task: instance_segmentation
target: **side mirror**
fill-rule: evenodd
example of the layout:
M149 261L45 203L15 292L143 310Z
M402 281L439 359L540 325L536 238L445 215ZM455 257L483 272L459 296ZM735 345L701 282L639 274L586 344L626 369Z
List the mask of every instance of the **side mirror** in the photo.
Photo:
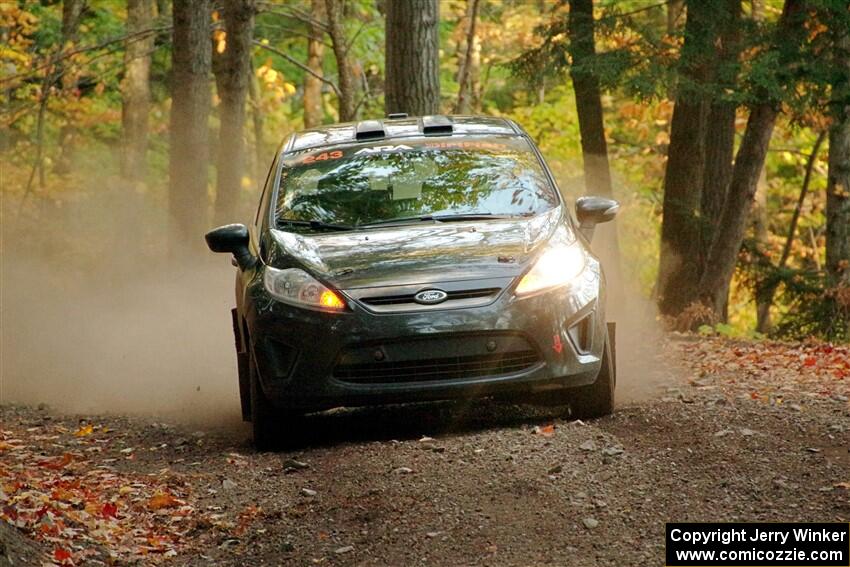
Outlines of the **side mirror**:
M211 251L219 253L232 253L238 266L243 270L251 267L255 264L256 259L251 253L249 249L249 243L250 239L247 227L242 224L229 224L214 229L208 232L205 236L206 242Z
M615 200L601 197L589 196L585 196L577 199L576 204L576 213L580 229L587 239L591 240L593 235L594 229L597 224L604 223L613 220L619 210L619 203Z

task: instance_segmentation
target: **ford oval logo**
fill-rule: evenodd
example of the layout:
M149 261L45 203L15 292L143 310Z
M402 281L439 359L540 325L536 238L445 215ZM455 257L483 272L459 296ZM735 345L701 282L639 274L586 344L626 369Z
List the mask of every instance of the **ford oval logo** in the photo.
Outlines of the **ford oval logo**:
M414 296L414 300L418 303L428 305L437 304L443 302L447 297L447 292L437 289L428 289L430 290L425 290L418 293Z

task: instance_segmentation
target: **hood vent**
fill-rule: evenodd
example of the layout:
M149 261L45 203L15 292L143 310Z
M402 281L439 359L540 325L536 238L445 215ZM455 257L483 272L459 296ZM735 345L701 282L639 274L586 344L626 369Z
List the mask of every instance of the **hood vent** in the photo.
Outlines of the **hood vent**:
M450 119L445 116L439 115L433 116L424 116L422 119L422 132L426 135L449 135L453 133L453 125Z
M386 133L381 122L376 120L365 120L358 123L356 129L356 140L371 140L385 138Z

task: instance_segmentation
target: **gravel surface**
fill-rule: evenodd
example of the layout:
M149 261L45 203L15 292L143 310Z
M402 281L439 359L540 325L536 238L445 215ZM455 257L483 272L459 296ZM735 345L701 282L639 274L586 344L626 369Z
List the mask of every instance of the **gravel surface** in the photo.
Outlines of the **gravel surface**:
M745 393L747 382L739 376L701 371L694 365L684 368L651 399L622 405L614 415L585 423L566 419L566 412L484 402L427 404L330 413L309 417L294 434L299 450L258 454L249 446L247 428L197 431L144 419L121 416L60 416L46 409L0 405L0 426L7 443L0 462L23 461L25 451L43 458L71 451L88 467L106 467L112 476L161 492L164 486L191 510L191 521L167 554L152 547L145 558L110 549L110 542L69 547L88 564L110 561L120 564L231 565L513 565L522 566L663 565L665 521L850 521L850 406L845 398L789 388L779 404ZM5 554L17 564L40 564L55 553L59 540L42 539L37 547L6 526L0 530L0 566ZM9 479L0 475L0 505L14 505ZM117 526L130 518L130 506L118 501L117 517L103 516ZM158 523L182 508L169 505L153 513ZM67 475L83 474L71 466ZM138 502L155 502L148 494Z

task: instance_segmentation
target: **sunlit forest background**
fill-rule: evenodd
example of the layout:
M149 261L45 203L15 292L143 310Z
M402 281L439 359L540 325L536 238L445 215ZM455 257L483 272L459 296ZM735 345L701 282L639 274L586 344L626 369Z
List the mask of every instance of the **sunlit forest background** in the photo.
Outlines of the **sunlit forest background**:
M662 311L661 319L674 328L737 336L847 339L850 304L846 242L828 259L828 191L830 144L847 136L847 68L847 7L845 2L777 0L707 1L711 14L676 0L598 0L594 3L545 0L446 0L438 3L439 112L505 116L520 123L540 146L569 202L586 191L575 77L591 76L597 85L614 196L624 204L617 225L623 280L647 298L659 298L659 264L674 111L681 102L723 103L732 113L732 149L741 148L750 120L766 97L778 111L768 147L752 199L746 199L744 231L725 305L718 309L695 302ZM63 272L136 270L167 253L168 239L172 113L178 93L173 66L177 1L141 0L4 1L0 2L0 159L2 163L3 255L8 268L11 257L61 259ZM200 246L204 230L225 222L248 222L276 148L289 133L320 124L385 116L387 0L259 0L210 4L207 30L209 114L205 116L209 161L200 164L206 195L193 204ZM223 199L219 148L234 141L222 108L234 100L241 106L244 159L225 219L215 203ZM228 31L242 9L249 65L242 98L226 91L239 81L225 56L239 38ZM840 214L831 221L840 238L847 239L847 188L839 179L832 186ZM579 3L592 6L589 39L570 18ZM804 4L798 31L782 27L787 4ZM687 19L706 18L700 29L716 29L717 38L689 36ZM735 49L713 61L699 61L719 38ZM731 5L733 23L712 25L722 12ZM582 40L589 40L583 63L576 60ZM718 71L710 80L698 75L702 66ZM703 115L702 129L714 120Z

